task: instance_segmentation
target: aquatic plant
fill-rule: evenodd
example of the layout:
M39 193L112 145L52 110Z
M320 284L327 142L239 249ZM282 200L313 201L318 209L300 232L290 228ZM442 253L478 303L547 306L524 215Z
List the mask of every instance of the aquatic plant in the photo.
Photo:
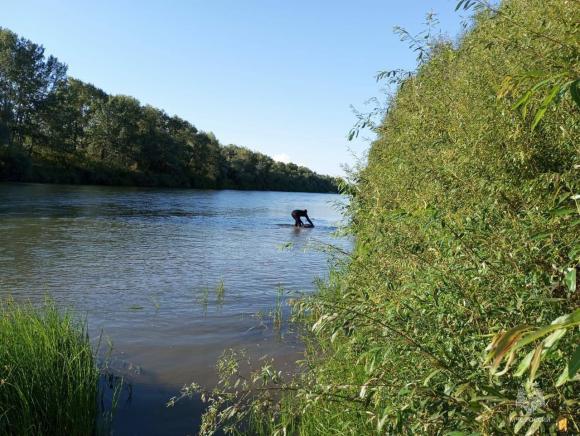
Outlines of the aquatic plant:
M216 302L219 307L223 306L223 305L225 301L225 284L223 279L221 279L215 289L216 298Z
M94 352L88 337L86 323L77 319L69 312L59 311L52 302L48 301L41 307L34 307L29 304L18 304L11 300L0 301L0 434L17 435L90 435L97 431L99 412L99 370L96 365Z
M144 309L144 306L134 304L128 307L128 310L133 311L139 311Z
M204 316L208 315L207 314L209 303L209 295L210 291L208 287L203 287L198 293L197 298L196 296L197 303L201 306Z
M282 327L283 319L284 294L284 290L282 287L278 287L276 292L275 301L274 307L271 313L273 324L274 330L280 331Z

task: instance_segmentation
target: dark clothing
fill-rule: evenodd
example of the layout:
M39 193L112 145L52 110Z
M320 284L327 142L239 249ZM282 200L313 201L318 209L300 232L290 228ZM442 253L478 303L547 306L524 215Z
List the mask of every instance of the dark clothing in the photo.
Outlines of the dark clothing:
M303 224L300 218L301 215L298 213L302 211L294 210L291 215L294 218L295 222L294 226L303 226Z
M292 217L294 218L295 222L294 226L303 226L304 224L301 219L301 217L305 217L312 227L314 226L312 222L309 218L306 210L293 210L291 214Z

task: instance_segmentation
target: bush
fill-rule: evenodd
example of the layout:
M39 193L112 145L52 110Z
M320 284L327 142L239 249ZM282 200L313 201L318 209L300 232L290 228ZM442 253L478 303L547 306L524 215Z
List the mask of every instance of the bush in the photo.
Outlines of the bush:
M559 428L579 433L578 374L578 274L580 255L580 210L578 78L577 10L568 1L514 0L504 2L497 10L481 6L473 26L457 46L443 41L432 45L428 59L414 74L401 80L369 153L368 166L360 172L350 211L357 246L346 269L336 274L319 295L301 305L310 313L316 340L308 358L310 371L303 377L304 395L288 402L285 413L294 429L301 434L366 434L385 432L389 434L486 434L554 432ZM536 335L532 326L551 332L551 336ZM506 367L497 368L505 356ZM483 6L483 2L461 2Z
M457 44L439 40L422 40L400 31L421 55L421 64L413 74L385 73L399 83L369 154L368 165L355 175L356 184L348 189L351 199L349 211L356 246L346 266L333 272L318 294L296 305L310 332L303 374L286 383L278 373L267 368L263 390L276 390L288 393L278 403L261 395L246 408L237 403L212 416L219 427L230 425L239 409L255 423L258 432L284 434L443 434L448 435L580 432L578 389L580 304L578 279L580 266L579 54L577 36L580 9L567 0L505 0L496 10L483 1L461 1L458 7L477 9L472 27Z

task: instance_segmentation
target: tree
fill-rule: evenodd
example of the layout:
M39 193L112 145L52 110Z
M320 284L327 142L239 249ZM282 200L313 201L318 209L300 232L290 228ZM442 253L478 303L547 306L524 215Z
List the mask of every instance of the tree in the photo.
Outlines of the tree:
M66 84L58 88L54 98L52 113L47 119L47 137L44 145L58 151L71 152L86 149L86 130L99 102L103 103L108 97L106 93L94 86L75 79L69 78Z
M45 59L43 47L23 38L6 29L0 28L0 117L8 132L9 141L26 147L31 154L34 146L40 143L46 132L46 123L51 114L50 108L54 103L55 96L58 89L66 83L66 73L67 67L52 56Z
M103 161L114 166L135 169L135 165L141 152L138 139L138 123L142 115L141 106L136 99L126 96L110 96L107 100L97 103L87 129L87 141L88 145L87 152L90 157Z

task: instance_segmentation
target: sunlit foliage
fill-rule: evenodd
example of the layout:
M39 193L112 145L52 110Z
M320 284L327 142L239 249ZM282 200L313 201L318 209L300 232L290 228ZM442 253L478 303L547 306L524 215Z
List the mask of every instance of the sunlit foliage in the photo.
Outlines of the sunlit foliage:
M398 32L420 55L416 72L393 71L379 74L396 85L381 123L372 123L372 117L361 116L355 129L371 126L378 135L369 152L368 165L354 176L355 183L348 187L350 230L356 237L356 246L346 266L335 270L317 295L296 303L297 312L309 328L304 372L290 381L269 380L269 386L287 393L276 403L259 396L243 413L259 409L251 418L257 432L281 434L423 434L468 435L580 433L579 351L580 151L578 86L580 75L579 39L580 5L574 0L506 0L498 6L484 1L461 0L457 7L474 15L459 41L447 41L427 31L425 42L404 32ZM236 415L221 416L221 427L229 426Z

